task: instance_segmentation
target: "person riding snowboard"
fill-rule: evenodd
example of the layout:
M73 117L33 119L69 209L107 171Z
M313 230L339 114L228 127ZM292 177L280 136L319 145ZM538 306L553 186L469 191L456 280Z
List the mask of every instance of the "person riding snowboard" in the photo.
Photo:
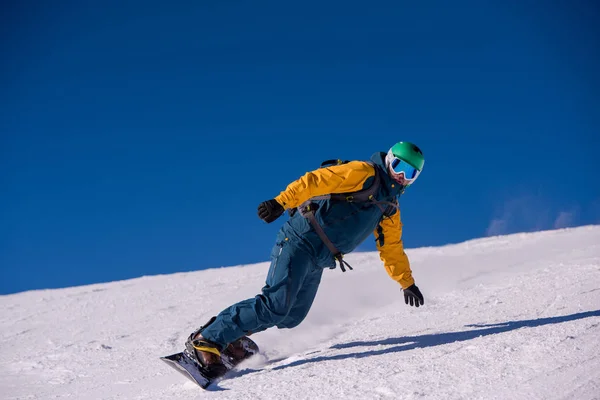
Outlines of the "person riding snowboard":
M271 265L261 294L233 305L224 310L190 335L185 346L208 373L216 377L226 372L220 356L223 350L243 352L240 338L275 326L279 328L293 328L300 324L308 314L318 289L324 268L335 268L336 260L343 271L351 266L342 258L344 254L350 253L373 232L381 259L389 276L402 286L406 304L418 307L424 304L424 298L415 283L401 237L402 231L398 199L407 187L413 184L423 169L424 159L422 151L414 144L407 142L398 142L387 153L379 152L373 155L370 162L359 161L341 162L309 172L291 184L275 198L261 203L258 207L258 217L270 224L288 210L290 217L277 234L276 242L271 253Z

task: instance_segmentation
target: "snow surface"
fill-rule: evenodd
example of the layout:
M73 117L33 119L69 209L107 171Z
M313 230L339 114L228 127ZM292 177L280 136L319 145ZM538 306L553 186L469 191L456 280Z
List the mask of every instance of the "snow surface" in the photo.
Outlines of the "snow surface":
M326 270L314 307L302 325L292 330L271 330L252 336L264 352L206 392L190 382L159 360L160 356L180 351L189 333L229 304L255 295L263 285L268 263L159 276L56 290L33 291L0 297L0 399L193 399L198 398L247 399L600 399L600 225L571 229L486 238L449 246L408 250L416 280L425 296L425 306L417 309L405 306L399 286L388 278L376 253L357 253L347 257L355 271Z

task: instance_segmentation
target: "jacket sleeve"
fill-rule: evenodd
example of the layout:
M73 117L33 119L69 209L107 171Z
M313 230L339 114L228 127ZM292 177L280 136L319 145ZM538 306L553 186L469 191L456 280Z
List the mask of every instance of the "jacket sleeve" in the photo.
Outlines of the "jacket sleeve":
M312 197L336 193L345 193L357 191L363 189L364 184L367 179L375 174L374 167L368 163L360 161L353 161L348 163L325 168L321 168L307 173L297 180L289 184L286 189L274 199L286 209L298 207L301 204Z
M388 218L384 218L377 227L374 233L381 260L383 261L385 269L391 278L396 281L404 288L411 286L414 282L408 258L404 250L402 239L402 224L400 216L400 211L396 210L395 214Z

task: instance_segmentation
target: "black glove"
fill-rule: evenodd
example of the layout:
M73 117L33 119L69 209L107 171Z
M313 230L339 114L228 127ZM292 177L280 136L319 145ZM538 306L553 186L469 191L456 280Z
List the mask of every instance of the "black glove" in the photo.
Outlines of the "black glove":
M276 200L272 199L267 201L260 203L258 207L258 216L263 220L268 223L272 222L284 213L284 209Z
M405 303L408 304L410 303L410 306L414 306L418 307L424 304L424 299L418 287L414 284L404 290L404 295Z

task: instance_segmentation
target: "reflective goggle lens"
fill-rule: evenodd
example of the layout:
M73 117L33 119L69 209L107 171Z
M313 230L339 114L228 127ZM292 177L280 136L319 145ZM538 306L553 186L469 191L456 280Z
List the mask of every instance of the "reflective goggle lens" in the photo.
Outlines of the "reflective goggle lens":
M415 179L419 172L416 168L404 161L398 158L394 158L391 164L392 170L397 174L404 173L404 178L410 180Z

